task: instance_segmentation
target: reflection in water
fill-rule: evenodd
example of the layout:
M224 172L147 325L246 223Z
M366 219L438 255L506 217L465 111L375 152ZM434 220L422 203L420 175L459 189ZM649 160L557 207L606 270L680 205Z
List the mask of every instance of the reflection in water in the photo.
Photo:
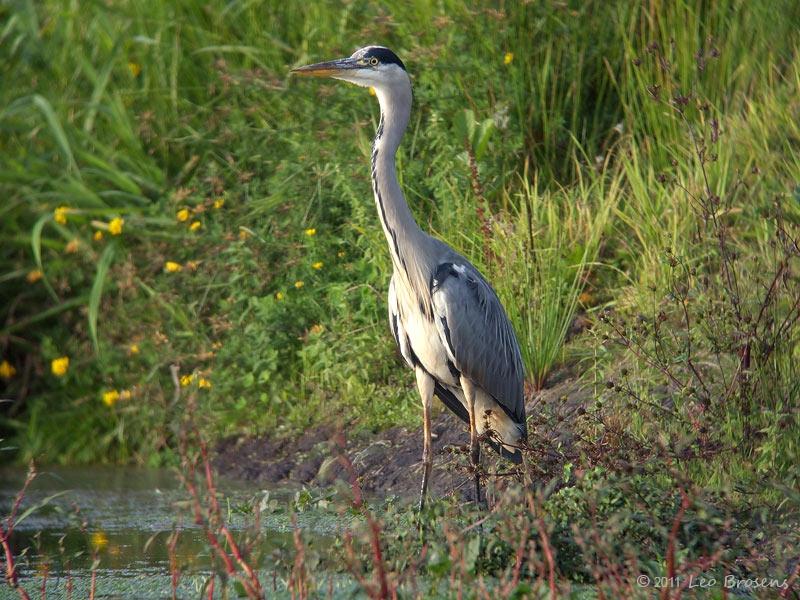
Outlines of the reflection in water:
M186 496L172 471L113 467L93 468L58 468L41 471L28 490L20 512L39 504L40 508L27 515L17 527L11 540L23 583L36 579L37 588L46 572L48 587L56 597L70 586L74 597L85 597L95 560L98 597L166 597L170 590L170 560L167 539L176 528L180 531L175 549L175 557L180 570L182 591L194 597L211 568L212 559L200 529L194 525L185 505ZM217 488L226 497L224 509L230 528L239 536L254 523L251 507L266 494L237 482L218 479ZM289 561L292 554L292 524L288 511L276 510L261 517L262 541L257 550L273 559L276 564ZM298 517L299 525L318 547L328 547L338 527L337 518L331 514L301 513ZM0 471L0 514L7 514L17 491L24 482L25 470ZM285 506L292 493L272 494Z

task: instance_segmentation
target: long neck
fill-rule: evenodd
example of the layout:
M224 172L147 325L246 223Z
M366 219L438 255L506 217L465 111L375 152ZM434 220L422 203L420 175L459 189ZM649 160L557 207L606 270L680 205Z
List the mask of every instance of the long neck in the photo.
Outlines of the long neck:
M411 104L411 85L399 85L386 89L378 89L377 93L381 108L381 118L374 143L372 155L372 175L373 189L379 217L386 236L395 271L408 273L410 263L416 259L415 250L424 244L425 236L415 221L411 213L398 183L395 164L395 155L409 120Z

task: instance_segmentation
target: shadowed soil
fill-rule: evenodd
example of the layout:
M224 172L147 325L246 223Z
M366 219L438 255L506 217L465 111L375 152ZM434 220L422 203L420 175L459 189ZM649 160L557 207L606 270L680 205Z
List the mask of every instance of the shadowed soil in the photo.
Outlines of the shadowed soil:
M337 479L348 479L344 466L337 456L343 452L353 463L363 491L370 494L407 496L418 493L422 472L422 430L396 427L376 433L363 433L347 438L333 426L323 424L310 428L298 438L251 437L226 439L219 444L214 462L216 468L227 476L253 481L268 487L296 484L327 487ZM430 484L432 493L440 494L451 490L466 481L466 474L457 472L457 465L466 463L458 447L464 447L470 440L464 424L451 414L441 411L432 422L434 458L434 466Z
M394 427L377 433L363 432L347 437L335 426L323 424L307 429L300 437L288 438L269 436L227 438L217 445L213 465L226 476L251 481L268 488L301 485L327 487L337 479L349 479L344 466L337 457L343 452L354 465L363 492L378 496L394 495L409 499L417 497L422 475L422 428ZM429 487L431 495L438 496L454 493L465 499L471 499L473 492L467 454L469 437L467 425L442 407L432 420L434 462ZM530 430L536 429L536 413L547 405L549 410L570 412L585 399L574 377L565 377L562 381L532 396L526 406ZM482 467L489 472L508 472L513 465L504 461L484 445L482 449ZM569 443L564 431L548 434L554 442Z

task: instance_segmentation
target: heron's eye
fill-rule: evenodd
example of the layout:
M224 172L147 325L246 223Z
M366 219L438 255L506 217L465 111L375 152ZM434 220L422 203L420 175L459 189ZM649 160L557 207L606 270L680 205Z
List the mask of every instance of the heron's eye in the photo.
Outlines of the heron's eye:
M369 63L373 66L377 66L379 62L379 60L375 57L371 57Z

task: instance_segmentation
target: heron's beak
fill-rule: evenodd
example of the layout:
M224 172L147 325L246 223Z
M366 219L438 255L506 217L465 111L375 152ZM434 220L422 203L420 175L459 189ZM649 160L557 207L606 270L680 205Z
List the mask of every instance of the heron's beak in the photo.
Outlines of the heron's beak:
M316 77L334 77L343 72L359 68L360 67L352 58L346 58L313 64L292 69L291 73L299 76Z

